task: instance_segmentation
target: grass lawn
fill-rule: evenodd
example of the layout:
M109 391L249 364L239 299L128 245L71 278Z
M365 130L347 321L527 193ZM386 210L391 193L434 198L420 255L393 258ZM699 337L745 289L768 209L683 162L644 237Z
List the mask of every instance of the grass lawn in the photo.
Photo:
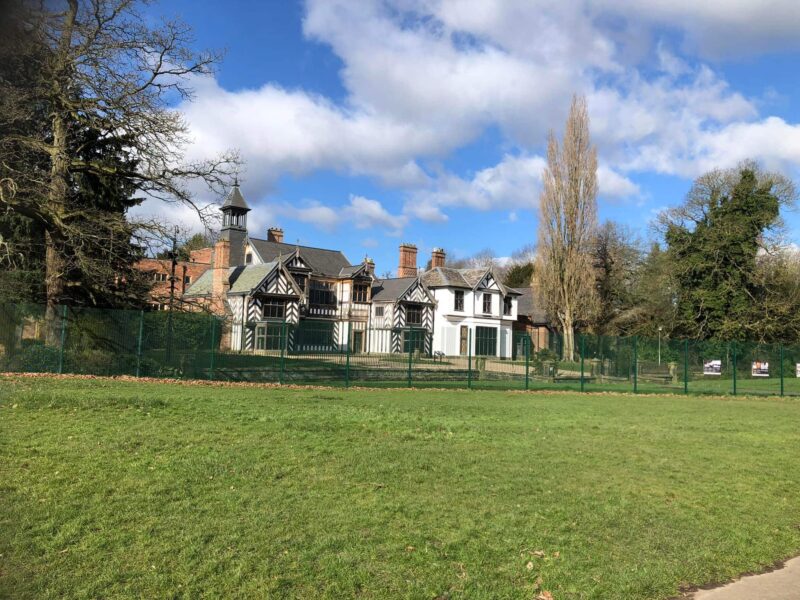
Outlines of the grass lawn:
M19 598L343 598L535 598L546 589L556 598L670 598L683 586L725 580L800 552L800 399L598 395L418 390L299 390L41 378L0 380L0 597Z

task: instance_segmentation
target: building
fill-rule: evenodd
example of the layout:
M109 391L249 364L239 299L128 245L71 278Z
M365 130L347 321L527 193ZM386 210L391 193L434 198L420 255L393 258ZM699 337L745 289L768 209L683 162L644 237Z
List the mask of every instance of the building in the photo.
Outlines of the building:
M435 302L432 350L449 356L468 355L512 358L514 354L513 341L514 324L517 319L517 304L520 292L502 285L492 268L470 269L453 269L445 266L445 251L435 247L431 256L431 268L422 274L422 283L429 291ZM416 253L414 248L414 263L416 266Z
M251 210L235 184L222 206L223 220L220 238L213 248L212 266L186 290L185 298L204 304L213 313L226 316L229 326L223 336L223 347L238 351L265 351L281 349L281 339L286 339L289 352L337 352L349 347L351 352L401 352L419 340L420 348L430 352L433 318L433 301L417 276L378 280L374 276L374 263L368 258L357 264L352 264L341 251L285 243L283 229L269 228L266 239L250 236L247 227L247 214Z
M514 324L514 331L530 336L531 341L531 351L535 352L549 347L553 329L545 311L538 306L531 286L524 288L514 288L520 295L518 299L517 320ZM520 353L524 350L515 348L516 353Z
M152 309L157 310L167 310L170 304L172 264L171 259L164 259L146 258L137 262L135 267L152 279L152 284L149 294L149 302ZM205 248L190 252L189 261L176 261L174 296L178 306L182 302L185 291L211 267L212 248Z

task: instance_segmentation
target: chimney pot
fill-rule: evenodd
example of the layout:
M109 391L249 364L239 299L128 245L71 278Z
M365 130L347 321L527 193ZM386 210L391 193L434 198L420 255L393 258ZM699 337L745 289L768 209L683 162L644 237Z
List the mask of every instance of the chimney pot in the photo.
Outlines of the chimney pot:
M267 240L271 242L283 243L284 235L283 229L276 227L270 227L267 232Z

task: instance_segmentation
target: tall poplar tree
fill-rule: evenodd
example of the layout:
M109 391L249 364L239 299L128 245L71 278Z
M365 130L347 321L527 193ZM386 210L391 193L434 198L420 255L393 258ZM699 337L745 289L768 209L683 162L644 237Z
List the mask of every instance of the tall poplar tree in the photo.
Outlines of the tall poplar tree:
M594 307L595 297L592 251L597 222L597 153L590 141L588 108L584 97L574 96L572 102L561 147L552 131L549 137L547 163L543 176L543 187L540 197L540 214L537 258L534 277L535 289L543 306L559 325L563 335L563 360L573 360L575 351L574 335L576 324L590 316Z

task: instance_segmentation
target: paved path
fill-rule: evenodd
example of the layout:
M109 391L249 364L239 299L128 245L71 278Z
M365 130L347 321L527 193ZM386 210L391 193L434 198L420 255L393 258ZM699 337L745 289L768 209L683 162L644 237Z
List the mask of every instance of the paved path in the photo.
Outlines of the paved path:
M786 562L783 568L767 573L746 577L721 587L708 590L701 590L695 593L692 600L800 600L800 556Z

